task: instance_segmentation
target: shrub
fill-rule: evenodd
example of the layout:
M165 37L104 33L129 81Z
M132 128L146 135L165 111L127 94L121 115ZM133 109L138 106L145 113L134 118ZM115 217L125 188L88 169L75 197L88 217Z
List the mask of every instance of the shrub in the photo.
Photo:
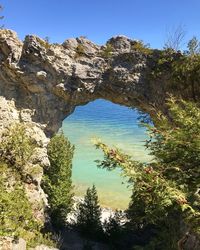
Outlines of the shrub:
M75 53L76 51L75 58L78 58L85 55L85 53L84 46L82 44L78 44L78 46L76 48Z
M114 51L113 46L109 43L107 43L106 46L101 53L101 56L107 59L111 57L112 55L113 49Z
M12 235L19 236L23 233L31 233L31 231L38 230L38 226L37 222L33 219L33 215L32 213L31 206L25 194L25 191L22 183L20 179L20 174L15 170L11 170L5 163L1 163L0 176L0 204L1 212L0 217L1 223L1 235Z
M26 165L29 164L29 161L33 153L36 146L35 142L33 141L31 137L27 135L27 129L25 124L20 123L16 123L11 125L9 129L5 130L2 134L2 139L0 147L0 156L2 160L12 167L20 171L21 175L23 175L23 172Z
M49 39L47 36L44 40L38 37L35 39L37 39L37 43L38 41L40 45L47 50L51 48L51 44L49 43Z
M149 45L146 45L142 42L144 41L134 41L131 47L132 52L133 51L137 51L143 54L147 55L151 54L153 50L149 48Z

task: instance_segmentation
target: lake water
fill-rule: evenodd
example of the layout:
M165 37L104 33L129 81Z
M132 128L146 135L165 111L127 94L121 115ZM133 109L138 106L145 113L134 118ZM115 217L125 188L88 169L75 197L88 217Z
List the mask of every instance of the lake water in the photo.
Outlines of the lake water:
M138 126L138 112L134 110L100 99L83 106L77 107L73 114L68 117L64 120L62 128L65 134L69 139L71 143L75 145L75 152L73 162L73 172L72 176L75 187L75 194L79 196L83 196L87 188L92 186L92 183L96 185L100 201L102 205L114 208L119 208L123 209L127 207L131 193L126 184L122 184L123 180L119 171L110 172L96 167L95 159L103 159L103 155L101 151L96 149L95 148L92 142L92 138L100 138L102 141L111 146L115 145L134 157L134 159L145 162L149 160L150 158L144 146L145 140L147 137L145 129Z

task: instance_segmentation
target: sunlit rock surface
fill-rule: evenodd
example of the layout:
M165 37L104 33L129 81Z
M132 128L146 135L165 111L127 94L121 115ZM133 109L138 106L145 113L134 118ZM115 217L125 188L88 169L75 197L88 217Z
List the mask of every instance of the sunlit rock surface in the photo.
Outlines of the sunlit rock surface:
M151 71L156 68L155 61L160 51L154 49L150 55L132 48L137 41L128 38L124 36L119 36L111 38L107 43L111 47L111 51L107 50L107 45L103 46L95 45L84 37L68 39L62 44L50 44L36 36L30 35L25 37L23 44L18 38L15 32L8 30L0 30L0 103L1 127L4 123L4 120L9 121L20 119L23 121L36 123L47 135L51 135L58 130L61 125L62 120L72 112L76 106L85 104L98 98L106 99L118 104L135 107L152 115L152 118L157 109L165 110L164 102L169 93L176 94L185 94L176 92L168 86L167 76L157 79L152 80L150 76Z
M63 119L73 112L76 106L85 104L93 100L100 98L108 100L118 104L137 108L142 111L150 114L153 119L158 110L166 111L165 100L169 94L190 98L190 92L186 88L180 91L178 86L175 90L170 87L168 75L152 80L151 75L152 70L156 68L156 59L161 51L154 49L150 55L138 50L134 50L133 46L137 41L128 38L124 36L119 36L111 38L105 46L100 46L93 43L84 37L68 39L61 44L50 44L36 36L30 35L26 36L24 42L20 41L15 32L8 30L0 30L0 133L12 123L18 121L27 123L33 136L38 144L37 154L38 164L44 166L49 164L46 148L48 142L48 138L58 131L61 126ZM33 183L26 187L28 197L33 203L37 200L45 201L45 195L40 187L41 175L38 179L37 184ZM39 211L35 211L35 217L40 220L44 220L44 210ZM110 52L107 48L111 48Z

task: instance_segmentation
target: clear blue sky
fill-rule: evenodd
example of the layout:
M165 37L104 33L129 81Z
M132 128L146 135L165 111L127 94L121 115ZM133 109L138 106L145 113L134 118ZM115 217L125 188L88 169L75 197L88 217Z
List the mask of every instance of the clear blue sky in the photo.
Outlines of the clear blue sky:
M26 34L35 34L41 37L50 37L50 42L63 42L66 38L75 37L82 35L86 36L93 41L99 44L103 44L111 37L115 35L122 34L137 39L142 39L145 43L150 43L152 47L162 47L166 36L166 30L175 28L180 24L185 25L186 35L186 40L190 39L194 34L200 39L200 0L65 0L0 0L4 8L3 14L5 17L3 21L5 27L16 31L22 40Z

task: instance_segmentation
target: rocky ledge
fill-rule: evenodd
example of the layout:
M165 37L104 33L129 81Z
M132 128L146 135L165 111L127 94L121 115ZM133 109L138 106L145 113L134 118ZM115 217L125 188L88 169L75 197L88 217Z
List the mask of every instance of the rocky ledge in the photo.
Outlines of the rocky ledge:
M100 98L106 99L118 104L137 108L142 111L149 113L152 117L158 109L165 110L165 98L171 93L175 95L186 95L187 97L191 96L185 87L184 90L170 88L167 74L153 79L150 74L157 68L156 62L161 51L152 49L150 54L145 51L141 46L137 47L138 41L130 39L124 36L113 37L103 46L96 45L84 37L68 39L62 44L50 44L36 36L32 35L25 36L24 42L19 40L15 32L8 30L0 30L0 117L1 115L0 127L14 120L18 120L35 123L49 136L56 132L61 125L64 118L74 111L76 106L83 105L93 100ZM178 52L175 56L179 56Z
M182 89L176 87L176 89L170 87L168 74L152 78L152 73L157 67L157 59L162 51L152 49L150 54L138 45L138 41L130 39L124 36L113 37L103 46L96 45L84 37L68 39L61 44L50 44L46 41L34 35L30 35L26 36L23 42L19 40L15 32L8 30L0 30L0 133L13 122L26 122L30 130L31 135L37 143L37 153L33 164L37 164L43 167L49 164L46 148L50 137L61 127L63 119L72 113L76 106L83 105L98 98L102 98L125 106L138 108L140 110L149 114L154 118L154 114L159 110L166 111L165 100L168 94L190 98L189 86ZM27 194L34 207L35 201L42 201L46 205L46 198L40 186L42 171L35 182L26 184L26 188ZM41 221L45 221L44 210L42 207L39 211L34 210L34 214L35 218ZM180 56L176 52L174 56Z

